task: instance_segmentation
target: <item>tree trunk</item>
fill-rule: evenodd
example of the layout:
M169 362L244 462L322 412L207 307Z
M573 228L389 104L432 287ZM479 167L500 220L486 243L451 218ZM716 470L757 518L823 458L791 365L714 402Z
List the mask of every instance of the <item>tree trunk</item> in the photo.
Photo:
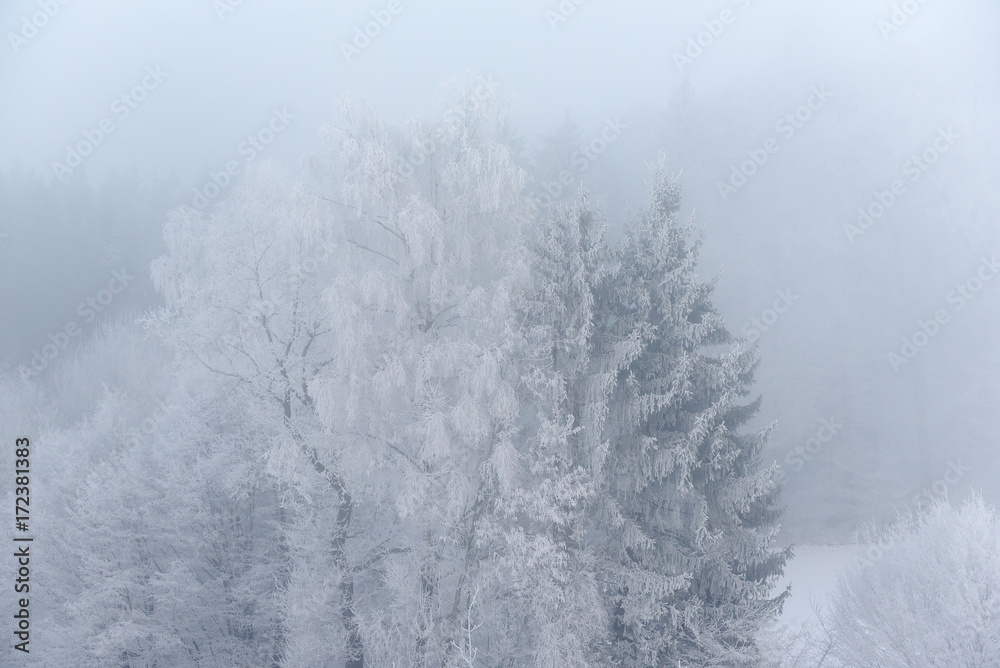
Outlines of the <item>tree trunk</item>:
M341 595L341 615L342 625L347 636L346 659L345 668L364 668L364 649L354 609L354 590L353 573L348 563L346 552L346 535L350 524L353 511L353 499L346 489L340 476L329 471L319 460L316 450L312 449L307 452L315 470L326 479L331 488L337 493L340 499L336 522L336 532L331 542L331 557L341 573L341 581L339 587Z

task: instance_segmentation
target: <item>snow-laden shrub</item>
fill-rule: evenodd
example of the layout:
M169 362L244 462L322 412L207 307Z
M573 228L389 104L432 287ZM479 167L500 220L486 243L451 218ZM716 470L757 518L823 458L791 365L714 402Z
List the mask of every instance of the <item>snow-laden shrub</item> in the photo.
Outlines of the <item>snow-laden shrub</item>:
M832 644L833 665L855 668L902 668L906 667L983 668L1000 666L1000 515L995 507L988 506L976 495L957 509L942 501L924 513L905 516L886 529L868 531L867 541L878 548L867 553L872 556L856 562L841 576L832 597L830 612L825 621Z

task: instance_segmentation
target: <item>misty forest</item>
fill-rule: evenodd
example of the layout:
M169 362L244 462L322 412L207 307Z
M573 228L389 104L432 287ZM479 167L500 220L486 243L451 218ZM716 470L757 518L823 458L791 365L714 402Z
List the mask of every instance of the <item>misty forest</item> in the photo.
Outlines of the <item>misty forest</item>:
M1 524L0 666L35 668L1000 668L1000 280L997 152L1000 138L1000 8L982 0L812 3L737 1L665 4L519 0L494 6L356 1L320 8L225 0L94 7L62 0L17 0L0 10L3 143L0 147L0 495L9 514Z

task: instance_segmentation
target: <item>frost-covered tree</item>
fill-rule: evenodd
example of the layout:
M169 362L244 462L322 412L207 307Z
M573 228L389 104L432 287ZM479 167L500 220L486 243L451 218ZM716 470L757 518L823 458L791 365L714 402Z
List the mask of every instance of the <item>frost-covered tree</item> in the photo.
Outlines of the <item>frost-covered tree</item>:
M141 328L117 319L101 325L95 337L51 371L48 386L58 417L35 433L33 530L49 536L48 548L31 561L37 581L32 600L39 623L28 666L197 666L266 665L273 652L276 631L275 574L280 572L276 526L266 509L275 505L272 484L260 474L267 443L258 438L253 421L236 406L226 405L223 389L207 375L171 374L171 351L155 339L143 340Z
M56 544L66 570L59 569L53 590L63 602L54 617L53 634L45 636L40 665L121 666L189 666L270 665L279 628L277 623L275 575L281 571L276 523L267 509L275 502L271 483L261 474L264 446L253 432L235 426L253 424L233 414L234 427L224 434L214 433L209 420L197 421L197 411L190 408L167 418L153 434L123 433L114 427L130 400L113 393L83 429L51 439L55 446L72 439L93 450L96 438L120 448L114 456L93 464L62 517L55 517L47 528L58 529Z
M755 365L754 354L738 343L723 355L709 355L704 348L734 342L709 299L715 282L700 282L695 271L699 244L689 244L691 225L680 222L680 191L661 163L652 170L649 209L629 222L623 241L611 253L612 266L596 292L595 354L617 379L604 432L609 446L601 468L602 487L595 516L603 535L601 573L612 626L606 661L615 666L672 665L679 660L690 665L739 666L754 660L754 634L778 610L783 596L772 599L769 593L790 552L773 549L776 532L775 487L769 482L773 471L760 468L759 454L767 432L743 434L738 431L756 412L759 402L739 403L748 393Z
M148 584L160 571L155 562L163 563L168 541L156 540L174 527L159 502L159 484L153 484L162 471L152 465L138 435L144 415L162 389L163 379L156 376L155 364L168 358L160 349L136 340L137 329L113 321L100 327L95 338L49 373L46 384L62 414L73 414L72 424L56 419L35 433L34 446L32 528L51 537L49 549L32 560L34 613L41 622L30 656L34 665L122 665L119 661L132 655L137 666L160 651L166 657L182 647L178 637L158 620ZM78 404L88 404L83 415L74 415ZM127 472L127 480L116 477Z
M492 576L490 554L502 551L506 534L488 521L514 493L519 467L516 345L518 340L514 301L522 274L521 230L533 211L522 191L525 177L501 142L502 118L499 98L485 81L472 86L455 88L443 121L429 124L416 120L399 129L388 127L364 105L345 105L346 126L328 133L340 143L331 168L330 206L337 214L346 251L337 257L338 276L326 292L330 323L335 331L334 363L315 384L321 418L345 449L382 465L369 473L370 484L384 484L385 502L395 515L378 535L379 552L366 561L355 588L357 618L367 664L450 665L486 656L495 625L478 625L471 617L494 609L499 580Z
M747 665L756 660L754 636L781 604L768 594L789 553L771 548L776 534L772 471L760 469L758 458L766 433L742 435L737 431L755 412L757 403L739 404L752 381L753 353L737 346L727 355L709 356L703 348L733 342L709 300L713 285L696 280L697 245L689 246L690 227L679 222L679 191L661 164L654 170L650 211L632 221L621 244L609 248L604 241L604 223L584 198L573 208L555 207L544 221L534 250L526 335L535 346L535 382L525 382L534 394L526 401L547 435L546 448L535 448L539 484L533 498L552 520L545 534L557 538L539 554L562 555L577 566L576 583L593 583L602 602L600 614L577 616L574 637L586 652L576 665L666 665L680 660L691 665ZM560 604L549 603L549 620L559 620ZM546 479L561 470L559 489ZM606 624L600 633L590 627L599 619Z
M868 556L843 573L833 594L830 612L824 620L832 640L831 657L835 666L857 668L901 668L911 666L984 668L997 665L1000 654L1000 514L976 495L957 509L942 499L924 512L906 515L887 528L869 530L866 540L873 547Z
M486 81L455 89L442 122L388 128L365 105L344 105L345 127L327 133L340 142L329 168L329 196L288 187L265 173L253 174L207 222L189 210L177 212L167 229L168 254L154 265L154 277L168 304L148 322L177 351L179 363L205 369L228 382L263 439L273 442L266 459L284 500L274 511L281 520L283 546L280 653L284 665L455 665L484 660L519 665L579 665L588 632L570 633L575 625L602 618L591 574L560 536L570 515L579 521L583 496L593 489L578 469L561 465L555 451L573 428L558 398L531 418L529 385L545 384L545 366L531 363L538 346L522 333L530 287L530 261L522 232L534 206L523 192L524 176L505 147L501 101ZM525 611L538 623L525 627ZM563 602L555 617L551 602Z
M311 382L333 362L332 330L321 292L332 283L337 242L324 204L312 193L290 185L267 167L249 173L230 198L206 220L190 208L176 210L165 230L168 253L153 264L153 278L167 305L147 318L148 326L176 351L178 365L205 370L222 380L244 408L246 419L269 444L266 455L248 475L263 475L267 468L275 495L270 504L271 516L281 528L277 537L285 561L274 574L279 587L293 587L296 571L289 561L296 552L290 541L293 521L306 521L311 509L322 508L330 522L318 528L327 577L315 584L335 599L336 619L328 623L321 648L327 653L359 653L361 640L355 620L352 591L354 575L347 542L358 494L345 479L340 462L343 446L324 430L318 416ZM287 619L275 636L274 662L299 646L286 633ZM315 502L293 516L288 509L304 498ZM289 464L289 451L307 470ZM292 609L284 607L284 615L293 615Z
M605 221L591 210L585 196L577 206L555 206L540 220L540 228L530 246L531 282L519 301L524 351L520 354L522 367L523 481L508 520L515 520L507 530L512 589L521 594L513 598L509 617L521 621L516 630L520 654L513 654L513 665L562 666L600 665L591 661L608 622L601 600L592 547L586 532L586 522L598 490L594 464L602 449L601 432L613 379L596 371L593 359L594 307L593 289L603 275Z

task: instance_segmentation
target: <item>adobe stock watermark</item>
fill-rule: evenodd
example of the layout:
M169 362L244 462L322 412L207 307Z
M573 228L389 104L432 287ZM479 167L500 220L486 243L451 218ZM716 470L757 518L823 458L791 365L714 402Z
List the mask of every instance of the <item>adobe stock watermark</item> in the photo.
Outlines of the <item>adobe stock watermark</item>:
M396 173L405 178L412 176L417 167L423 164L427 159L446 139L449 132L453 132L461 126L464 113L463 108L459 103L448 108L444 113L444 119L441 125L435 127L431 136L424 138L416 143L414 149L409 152L404 160L400 160L396 168ZM476 88L467 99L473 104L477 104L491 97L496 83L492 81L476 83Z
M391 24L395 16L399 15L403 8L402 0L389 0L384 8L370 11L372 19L361 26L356 27L353 39L350 43L342 41L339 46L346 62L349 63L370 45L373 40L382 34L383 30Z
M305 257L302 261L292 266L286 279L290 282L294 280L305 281L307 276L316 272L319 267L324 264L333 256L334 252L338 247L335 242L326 242L328 243L318 245L314 252Z
M898 198L907 192L907 186L901 178L892 182L887 190L873 192L873 198L867 205L858 208L858 217L855 225L845 225L844 230L849 242L853 244L857 238L864 235L867 231L893 207ZM939 128L935 139L920 154L915 154L903 164L901 169L904 176L908 176L911 183L916 183L954 144L960 136L949 125L947 129Z
M770 137L763 142L761 147L747 150L748 159L744 160L739 166L732 165L728 182L717 181L716 187L723 202L727 201L729 196L736 193L742 187L768 162L770 155L777 153L781 146L777 139ZM786 114L775 123L774 129L787 142L813 118L813 113L821 110L833 95L824 84L812 87L804 103L791 112Z
M674 51L673 59L680 73L683 74L686 66L691 65L704 54L705 50L711 47L725 32L729 26L736 22L738 15L728 8L720 12L717 18L708 19L703 22L704 30L700 31L693 36L688 37L686 47L682 52ZM748 9L752 4L751 0L732 0L733 4L742 10Z
M214 0L213 7L220 22L224 22L226 15L233 12L243 4L244 0Z
M321 266L325 264L335 255L335 251L339 248L339 244L334 240L327 240L322 243L317 243L313 249L303 256L301 260L291 264L285 278L286 284L292 286L296 281L300 283L305 282L308 277L316 272ZM341 203L322 196L322 194L312 193L320 199L341 206L346 206Z
M82 130L84 139L73 145L67 145L64 162L54 161L52 167L55 176L61 181L65 182L73 171L82 164L84 158L92 154L96 148L102 144L106 137L116 130L115 120L105 116L94 128ZM139 83L123 94L115 98L110 106L110 110L120 122L125 121L139 105L147 99L151 91L156 90L167 76L162 70L160 65L146 67L145 74Z
M612 144L621 136L623 130L629 128L618 116L614 119L606 119L604 126L600 134L571 154L570 160L577 174L583 174L608 148ZM542 185L546 192L543 196L543 205L549 205L562 194L564 187L572 186L574 182L574 174L568 170L563 170L559 173L557 181L543 182Z
M946 463L947 467L942 477L912 497L912 502L917 513L922 512L928 509L936 502L946 500L948 489L959 482L966 472L971 471L971 467L962 465L960 458L953 461L949 459ZM853 560L853 567L859 570L863 568L872 566L883 558L885 552L895 541L889 534L879 533L876 541L867 544L867 549L864 556L855 556Z
M888 20L881 19L877 22L877 26L884 39L888 41L890 34L896 32L906 24L912 17L918 13L922 6L926 4L927 0L905 0L899 4L893 4L891 13Z
M962 465L960 458L953 461L947 460L948 467L942 477L934 482L928 487L923 488L919 493L913 496L912 502L919 512L930 507L935 501L946 499L948 489L959 482L972 467Z
M558 25L567 21L576 12L578 7L586 3L587 0L563 0L553 9L546 10L545 17L552 31L556 30Z
M396 171L398 175L407 178L413 175L416 168L424 163L427 159L446 139L449 132L454 132L461 127L464 112L461 105L453 105L445 111L442 124L434 128L432 135L416 143L414 148L397 166ZM476 88L469 97L468 101L475 105L491 97L496 85L491 79L477 84Z
M71 339L80 336L83 330L77 320L70 320L61 329L47 335L49 341L38 348L32 350L32 355L29 365L20 364L19 374L23 380L37 378L42 371L65 350ZM112 271L112 277L108 282L106 288L99 290L95 296L88 298L77 305L76 312L86 324L93 323L97 318L98 314L104 312L112 303L117 295L124 291L136 276L128 274L127 269Z
M792 294L790 289L776 291L776 297L771 306L763 310L760 315L752 318L742 326L741 330L744 336L752 342L756 341L760 336L776 323L780 315L788 311L795 301L799 300L800 296Z
M39 0L37 4L41 11L33 13L30 17L26 16L22 17L19 32L9 31L7 35L12 50L16 53L39 33L59 12L61 7L67 5L70 0Z
M272 116L266 125L253 134L247 136L245 140L236 147L236 154L247 157L242 165L237 159L230 159L225 164L225 169L210 174L211 181L200 188L194 186L193 193L192 206L200 211L204 209L227 188L232 184L234 178L242 173L244 168L248 165L289 126L289 122L294 119L294 115L288 111L286 106L279 110L275 107L272 111Z
M784 463L779 466L771 482L777 485L784 484L788 478L787 469L797 472L822 451L824 445L831 442L843 427L836 422L834 417L828 419L822 418L818 419L820 426L814 436L810 438L803 444L797 446L786 454Z
M936 310L931 319L917 321L917 328L910 337L903 336L900 351L887 353L887 360L894 372L898 372L899 368L908 362L938 334L942 326L950 322L951 315L945 308ZM976 273L963 283L959 283L946 296L946 302L954 305L953 313L961 310L1000 270L1000 264L994 254L989 258L983 257Z

